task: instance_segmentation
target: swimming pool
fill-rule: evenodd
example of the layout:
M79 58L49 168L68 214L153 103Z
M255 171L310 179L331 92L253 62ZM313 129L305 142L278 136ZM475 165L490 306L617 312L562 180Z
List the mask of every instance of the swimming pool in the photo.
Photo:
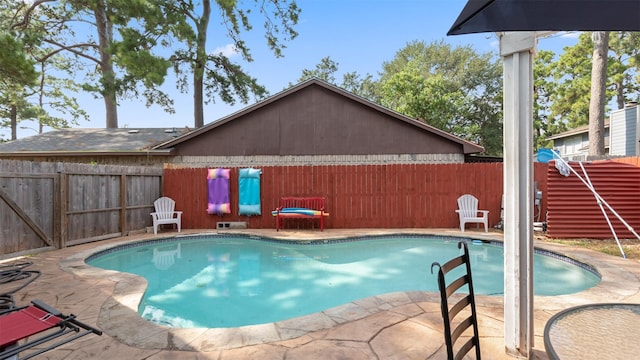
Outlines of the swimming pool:
M305 244L277 241L266 241L249 236L209 235L156 240L129 244L95 254L86 260L92 266L137 274L148 280L148 287L139 307L139 314L148 320L174 327L232 327L273 322L316 312L370 296L399 291L437 291L436 277L429 272L432 261L443 262L458 254L457 238L402 235L361 238ZM534 288L537 295L552 295L573 293L593 286L599 282L599 277L587 268L537 253L534 257L535 272ZM484 243L470 246L476 294L500 295L503 291L503 264L502 247Z

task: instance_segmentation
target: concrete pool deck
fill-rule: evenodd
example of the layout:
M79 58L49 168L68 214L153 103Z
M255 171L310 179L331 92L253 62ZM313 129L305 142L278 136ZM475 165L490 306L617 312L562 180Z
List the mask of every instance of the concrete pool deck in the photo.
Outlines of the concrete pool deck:
M318 313L276 323L225 329L171 329L141 319L137 314L137 307L146 287L146 281L136 276L95 268L85 264L83 259L99 250L130 242L176 236L176 232L167 231L157 235L144 234L91 243L34 255L27 259L35 263L28 269L42 271L42 276L14 296L17 303L22 306L34 299L42 300L63 312L77 314L79 319L104 330L103 336L90 335L43 354L40 358L55 359L234 359L446 359L438 294L426 292L402 292L382 295L360 300ZM535 334L533 359L547 359L544 349L543 332L547 320L560 310L582 304L604 302L640 303L640 262L567 246L536 242L536 247L559 253L595 267L603 277L597 286L579 293L559 296L536 296L534 302L534 324ZM183 231L180 235L211 233L242 233L288 240L303 240L330 239L355 236L405 233L468 237L502 241L502 233L470 231L464 233L451 229L338 229L299 231L251 230L217 230ZM502 297L476 296L482 356L487 359L513 359L504 352L504 305Z

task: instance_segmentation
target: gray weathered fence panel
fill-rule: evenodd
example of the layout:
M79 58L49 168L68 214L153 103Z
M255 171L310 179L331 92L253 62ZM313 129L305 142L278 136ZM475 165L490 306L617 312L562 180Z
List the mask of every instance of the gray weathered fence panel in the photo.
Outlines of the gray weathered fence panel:
M153 208L153 203L162 193L162 169L140 166L125 166L58 163L37 163L24 161L0 160L0 257L27 253L55 247L59 248L91 241L126 235L132 232L144 231L151 223L150 213Z
M160 178L156 176L138 176L136 177L127 177L127 185L126 202L128 206L126 222L137 224L142 223L151 226L152 222L150 214L154 210L153 201L158 198L162 191Z
M2 231L2 247L11 253L28 249L54 245L53 210L53 204L51 200L54 193L55 175L48 175L34 176L28 174L20 178L0 173L0 210L2 214L0 218L0 227Z

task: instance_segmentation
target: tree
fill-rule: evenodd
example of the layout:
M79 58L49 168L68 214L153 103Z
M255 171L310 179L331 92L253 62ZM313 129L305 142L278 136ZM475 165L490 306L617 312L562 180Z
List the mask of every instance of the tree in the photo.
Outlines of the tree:
M551 107L549 117L559 122L563 122L569 130L581 126L587 125L588 121L589 101L589 95L591 83L591 55L593 51L593 43L590 37L586 33L582 33L579 38L577 44L571 47L565 47L553 69L553 79L556 83Z
M441 41L428 44L421 41L414 41L397 52L393 60L384 63L378 86L380 104L414 118L420 119L433 126L484 146L486 155L502 155L502 69L499 62L493 59L491 54L478 54L469 46L454 47Z
M372 75L368 74L363 77L355 71L343 74L343 79L341 84L336 81L336 74L339 70L339 64L328 56L321 59L320 63L316 64L315 69L303 69L298 82L302 82L312 78L317 78L342 88L350 92L375 102L377 85L373 79ZM289 83L289 88L295 84Z
M33 116L33 109L25 99L28 89L36 84L38 74L34 68L35 63L26 51L27 45L17 34L9 29L12 8L6 3L2 2L0 5L0 49L3 49L0 53L0 120L2 123L2 127L11 127L11 140L17 139L17 123L24 118L29 118Z
M337 85L335 75L338 71L339 63L338 63L330 58L332 57L328 56L321 59L320 63L316 64L315 69L303 69L300 78L298 79L298 83L305 81L312 78L317 78L324 81L332 84ZM296 84L289 83L289 86L292 86Z
M15 91L28 86L34 85L38 77L38 73L35 70L35 63L24 50L25 46L23 42L15 36L8 33L0 33L0 47L2 50L0 58L0 82L3 92Z
M12 29L21 30L44 25L41 30L44 35L41 41L51 47L51 51L39 60L46 61L49 57L64 53L83 63L86 70L86 82L82 85L83 89L103 98L105 105L106 128L118 128L117 103L119 98L142 95L146 98L148 107L152 104L159 104L169 111L172 111L172 100L157 88L162 83L170 65L167 60L153 54L152 50L159 45L156 40L166 31L163 0L134 0L130 1L100 0L70 1L62 0L34 0L30 4L24 3L16 14Z
M65 57L59 56L53 56L44 61L39 61L40 71L40 76L36 89L38 112L37 116L38 132L42 134L44 126L55 128L66 128L73 124L78 124L79 119L88 120L88 115L79 105L73 94L80 91L80 87L73 79L75 67ZM65 116L64 117L52 115L52 112ZM65 77L53 76L53 72Z
M638 72L638 66L640 58L640 37L637 33L621 32L598 32L596 33L581 33L577 45L565 48L557 63L549 63L550 59L543 54L538 54L536 76L536 85L542 85L539 76L549 77L551 73L553 81L545 82L544 88L553 89L546 92L547 103L545 111L536 114L546 116L546 136L580 126L589 125L590 155L604 155L604 120L608 107L614 97L618 109L623 108L625 103L639 98L640 90ZM540 106L540 92L536 89L537 102L535 106ZM548 64L544 65L545 60Z
M0 81L7 84L14 83L26 85L34 83L37 77L37 73L35 70L34 63L24 51L24 44L16 36L6 32L0 32L0 47L2 50L0 57Z
M555 80L554 75L556 71L557 63L555 60L556 56L552 51L541 50L536 53L534 60L534 101L533 105L534 117L534 150L536 151L540 148L550 147L553 143L545 139L551 136L567 130L566 125L561 118L553 116L552 107L556 98L558 82Z
M10 140L14 140L17 139L17 124L22 120L35 118L37 116L37 112L36 108L25 100L25 88L21 86L9 85L4 82L0 83L0 127L11 127L11 135Z
M616 104L618 109L624 108L626 102L637 101L640 99L640 33L636 32L611 32L609 44L609 56L611 60L608 65L608 70L610 81L612 84L616 99Z
M577 44L571 47L566 47L553 67L553 78L556 84L549 116L559 122L564 122L569 129L589 124L589 107L591 97L592 75L595 45L590 33L581 33ZM614 97L617 109L623 108L625 102L638 100L640 92L640 78L638 68L640 57L640 37L637 33L621 32L611 32L610 37L610 43L606 71L604 113L608 111L608 104L611 104Z
M454 89L452 85L443 74L430 74L426 78L420 69L420 64L416 61L411 61L402 69L389 77L379 85L379 92L382 98L382 105L408 116L425 121L431 125L446 131L460 133L466 130L472 130L467 127L474 124L466 123L464 117L459 117L460 113L467 113L471 110L468 106L466 94L460 89ZM477 128L472 131L477 132Z
M54 77L53 72L63 76L72 77L74 69L71 62L58 54L50 54L53 50L42 41L48 36L47 22L48 18L41 16L39 9L31 10L30 27L16 26L16 19L23 17L27 7L26 3L0 1L0 12L3 20L2 27L5 32L5 40L10 39L15 43L19 42L21 55L4 52L0 53L0 60L2 68L14 75L3 75L3 79L11 79L11 87L4 86L2 93L3 103L8 107L4 112L6 117L11 117L11 121L4 125L12 129L12 139L16 138L16 129L19 122L23 120L35 120L38 124L38 132L42 133L44 125L55 128L66 127L71 123L76 123L80 117L86 118L86 113L79 109L77 101L72 95L78 88L73 81ZM23 82L15 79L16 74L23 74L26 70L34 75L29 82ZM18 59L26 59L26 69L17 69L6 63L8 61L15 65ZM51 115L52 110L70 117L66 118ZM10 44L4 44L3 48L11 48ZM15 109L10 108L18 103L19 107ZM9 106L9 100L13 99L13 105ZM11 89L13 96L6 92Z
M258 84L257 80L246 73L239 65L232 62L224 52L208 53L206 47L209 34L212 7L215 6L220 13L220 19L225 25L226 36L232 40L231 48L235 53L239 53L246 62L253 61L248 46L242 38L242 32L251 30L250 16L253 10L241 8L238 0L202 0L200 6L196 6L192 0L177 0L168 10L170 20L174 25L173 36L185 46L181 49L177 49L171 58L174 68L179 78L178 89L183 92L187 92L190 83L188 77L191 76L194 100L194 126L199 127L204 126L204 105L214 101L216 97L229 104L235 104L236 98L247 104L251 93L258 99L267 95L266 89ZM298 35L293 28L297 23L300 10L294 0L253 0L259 12L264 18L265 37L268 46L278 58L282 55L282 51L285 47L284 42L292 40ZM284 38L280 39L281 34Z
M362 76L355 71L351 72L343 74L343 83L339 86L350 92L360 96L371 101L375 102L378 97L378 91L377 82L374 80L372 75L367 73L366 75Z
M591 85L589 109L589 155L605 155L604 138L604 120L606 96L607 69L609 44L609 32L594 32L592 36L594 45L592 60Z

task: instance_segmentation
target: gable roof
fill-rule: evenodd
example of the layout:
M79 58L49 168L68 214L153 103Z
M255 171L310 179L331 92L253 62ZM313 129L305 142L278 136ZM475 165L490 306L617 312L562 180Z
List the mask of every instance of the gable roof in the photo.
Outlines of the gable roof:
M151 152L154 145L176 137L181 133L181 129L151 128L118 128L114 129L96 128L66 128L2 143L0 143L0 154L12 154L37 155L41 154L54 155L84 155L88 153L95 154L132 155ZM166 155L170 152L157 150L153 152Z
M552 140L566 138L571 136L586 133L590 132L589 131L589 125L583 125L567 131L563 132L547 137L547 140ZM610 121L609 119L605 119L604 126L605 129L610 127Z
M262 109L266 108L270 105L283 99L300 93L307 89L314 87L319 87L329 92L342 97L359 104L369 109L398 121L398 123L406 124L418 131L425 132L437 137L445 139L462 147L464 154L478 153L484 151L483 147L458 137L420 121L416 120L384 107L338 87L316 78L312 78L272 96L262 101L247 107L195 130L161 144L154 147L154 149L168 149L182 144L231 122Z

